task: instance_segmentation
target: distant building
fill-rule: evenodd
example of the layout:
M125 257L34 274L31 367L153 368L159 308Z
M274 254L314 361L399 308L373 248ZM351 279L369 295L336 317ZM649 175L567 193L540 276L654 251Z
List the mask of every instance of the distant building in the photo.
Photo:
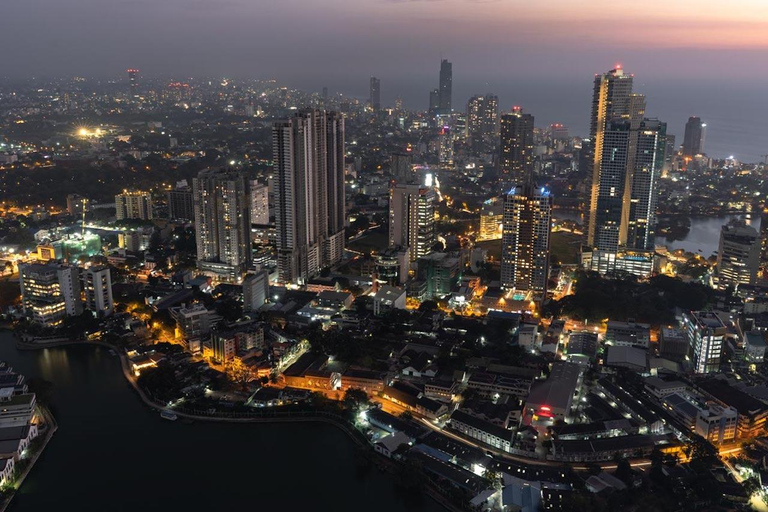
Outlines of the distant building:
M761 243L757 230L749 226L728 224L722 227L717 258L717 272L719 288L724 289L730 286L736 287L740 284L754 285L756 283L760 260Z
M76 316L82 313L81 291L80 286L79 271L77 267L53 263L46 264L23 264L19 265L20 284L23 310L35 322L48 328L59 324L68 316Z
M690 116L685 126L684 138L682 148L683 157L692 157L704 153L704 143L706 131L706 126L698 116Z
M129 219L150 220L153 218L151 194L149 192L137 191L130 191L126 190L122 193L115 196L116 216L117 220Z
M77 194L67 194L67 210L69 214L75 216L79 217L83 215L83 213L90 210L90 200L84 197Z
M546 188L537 188L530 182L510 190L505 197L502 242L501 284L504 289L510 290L531 291L542 297L546 297L549 266L551 225L553 200L550 193Z
M438 104L439 114L450 114L452 110L452 63L445 59L441 61L439 80Z
M83 273L83 286L85 294L85 304L87 309L99 316L112 314L114 310L114 304L111 279L110 270L108 266L91 266Z
M498 97L491 94L473 96L467 103L467 113L466 134L474 151L479 152L492 149L495 145L495 142L498 135Z
M168 191L167 196L169 214L169 218L173 220L186 220L191 221L195 219L194 212L194 203L192 190L185 181Z
M504 210L504 198L494 197L483 202L481 208L480 225L477 237L477 241L500 240L502 236L502 230Z
M256 180L252 180L250 189L251 209L251 223L253 224L264 225L269 224L269 213L268 188L267 184L261 183Z
M248 273L244 279L242 284L243 292L243 310L246 312L257 311L265 304L269 297L269 273L265 270L254 273Z
M378 112L381 108L380 79L374 77L370 77L369 103L371 107L374 112Z
M717 315L711 312L700 311L698 312L688 312L683 314L682 326L692 353L693 365L693 371L698 374L719 372L726 331L726 327Z
M450 127L448 126L442 126L438 132L438 160L441 168L448 169L453 168L454 162L454 137Z
M432 187L413 185L403 185L397 184L390 189L389 215L389 246L408 247L411 262L415 262L419 258L429 254L436 242L436 235L434 213L435 193Z
M413 165L413 154L410 152L403 152L399 153L394 153L391 155L390 166L390 170L393 177L395 179L400 183L406 184L411 183L414 179L414 174L412 169Z
M523 113L522 107L514 107L512 112L501 114L500 119L500 153L499 157L500 179L504 188L510 187L524 182L533 173L533 154L534 142L533 137L534 119L532 115Z

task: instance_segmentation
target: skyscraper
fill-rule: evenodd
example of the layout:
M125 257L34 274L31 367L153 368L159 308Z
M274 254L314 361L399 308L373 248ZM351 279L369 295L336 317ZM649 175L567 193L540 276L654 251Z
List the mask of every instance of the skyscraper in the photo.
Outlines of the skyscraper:
M532 115L523 113L521 107L514 107L511 112L502 114L500 118L500 179L505 189L524 182L533 174L533 152L534 142L533 137L534 119Z
M380 97L380 80L375 77L370 77L370 87L369 102L374 112L378 112L381 106Z
M224 169L204 169L193 180L193 188L198 268L225 280L238 281L251 263L252 255L250 230L251 226L250 217L249 183L245 176L237 171Z
M656 209L658 194L658 182L664 165L667 138L666 131L666 124L657 120L646 119L640 123L637 135L637 145L632 182L627 241L627 247L640 250L653 250L655 246Z
M542 299L546 296L549 264L550 237L553 200L549 191L543 188L537 188L529 178L527 182L510 190L505 197L504 206L502 240L501 284L504 289L531 292Z
M467 135L474 151L481 151L488 150L493 148L498 135L498 100L497 96L490 94L473 96L467 103L467 110L466 127Z
M439 113L440 103L440 94L439 89L431 89L429 95L429 115L433 116Z
M173 219L194 220L194 205L192 189L188 185L186 179L176 184L175 188L168 191L167 196L169 215L169 219Z
M129 81L129 85L130 101L134 102L138 101L139 97L138 88L138 77L139 69L132 68L127 70L128 77Z
M279 280L285 283L304 283L324 268L338 263L341 259L344 248L345 197L344 184L344 119L339 113L319 110L307 110L297 114L289 120L276 122L273 126L273 147L275 175L275 206Z
M409 257L411 262L429 254L436 241L434 213L435 192L432 186L408 185L396 184L390 190L389 215L389 247L398 246L409 249Z
M441 64L439 78L439 114L449 114L452 109L452 63L445 59L442 59Z
M268 196L269 194L268 185L255 180L251 181L250 193L251 223L253 224L264 225L269 224L269 203Z
M704 150L703 145L705 134L706 124L703 124L700 118L696 116L690 116L686 124L682 149L684 157L692 157L699 154L703 154Z
M149 192L124 190L122 193L115 196L116 216L117 220L129 219L150 220L153 218L152 203L151 195Z
M756 282L760 261L761 244L757 230L747 225L729 224L722 226L717 257L717 266L718 284L721 289L742 284L754 285Z
M449 126L444 126L439 129L438 136L438 160L441 168L448 169L452 169L454 162L454 141L453 134Z

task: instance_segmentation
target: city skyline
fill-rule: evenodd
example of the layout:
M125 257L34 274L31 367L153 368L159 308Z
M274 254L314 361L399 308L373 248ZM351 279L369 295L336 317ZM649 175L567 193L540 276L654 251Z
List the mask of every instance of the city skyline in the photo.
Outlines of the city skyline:
M547 8L512 5L508 2L403 1L353 2L334 0L320 7L281 1L279 5L250 6L242 2L172 1L157 5L147 2L110 2L107 8L91 9L92 0L63 3L38 0L8 5L8 17L17 20L0 37L0 44L14 49L2 74L8 78L73 75L115 77L127 67L137 67L147 76L229 76L275 78L291 86L320 91L323 86L364 99L368 96L368 78L372 75L382 79L382 104L393 105L395 96L402 96L408 109L426 109L429 89L436 87L440 58L452 61L454 109L475 94L498 94L502 112L516 103L535 113L542 123L563 122L575 133L585 133L587 113L579 100L589 93L587 77L620 62L643 78L641 85L654 100L648 107L650 116L667 119L671 132L681 140L685 121L694 115L709 123L708 149L716 157L734 155L743 160L758 161L767 143L758 133L768 112L761 105L760 77L767 74L755 65L768 47L768 36L763 29L768 18L768 7L754 0L742 0L725 9L714 3L678 2L662 9L622 7L611 11L599 8L605 2L591 2L590 6ZM296 19L314 21L292 44L270 46L277 30ZM39 27L34 42L21 29L31 24ZM742 75L750 69L752 80L729 82L730 77ZM345 26L344 38L330 38L332 29ZM450 39L441 34L453 26L458 30ZM507 30L511 20L523 30ZM200 32L208 34L204 39L193 35ZM153 36L136 38L137 32ZM727 83L730 94L722 94Z

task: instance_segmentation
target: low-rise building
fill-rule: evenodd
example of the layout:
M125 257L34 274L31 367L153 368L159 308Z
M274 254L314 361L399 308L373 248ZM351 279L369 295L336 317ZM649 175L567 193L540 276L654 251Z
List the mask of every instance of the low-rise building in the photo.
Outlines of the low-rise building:
M374 297L374 315L381 316L394 309L406 310L406 290L399 288L385 285L378 290Z
M450 420L450 425L452 429L466 436L506 452L511 452L513 432L504 428L471 415L465 412L459 410L452 413Z
M648 348L650 341L650 325L639 323L632 321L626 322L608 321L604 340L607 345L620 346L636 346Z

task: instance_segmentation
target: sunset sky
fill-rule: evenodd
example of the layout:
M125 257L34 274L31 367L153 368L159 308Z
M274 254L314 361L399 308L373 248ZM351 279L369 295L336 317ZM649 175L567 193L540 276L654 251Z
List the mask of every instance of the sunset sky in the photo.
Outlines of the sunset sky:
M1 74L9 78L62 75L117 77L129 66L139 67L144 75L177 77L208 75L271 78L308 90L331 89L366 98L369 75L382 78L382 100L389 105L399 94L410 108L426 108L429 88L436 86L440 56L454 62L454 108L461 108L470 95L490 91L499 95L502 108L520 103L537 117L537 125L563 120L576 132L585 131L590 78L619 62L636 75L636 90L648 94L649 113L670 122L671 132L680 132L687 115L709 116L711 150L757 155L768 152L768 140L756 138L743 148L734 147L746 142L734 133L749 124L749 137L768 117L768 10L767 0L596 0L580 1L456 0L3 0L3 27L0 37L5 59Z

